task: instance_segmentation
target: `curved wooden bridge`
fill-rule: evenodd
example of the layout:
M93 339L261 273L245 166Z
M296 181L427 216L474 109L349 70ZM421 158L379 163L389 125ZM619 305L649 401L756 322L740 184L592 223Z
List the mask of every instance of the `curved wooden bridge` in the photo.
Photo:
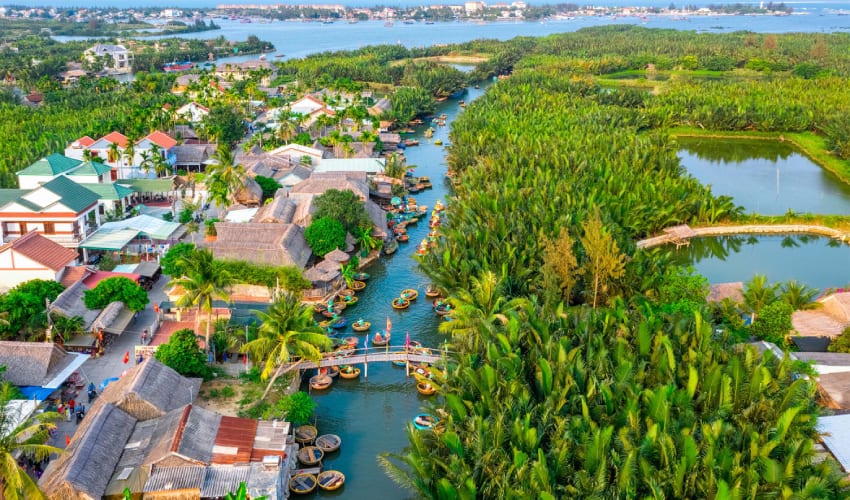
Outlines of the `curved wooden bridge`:
M687 244L688 240L695 237L746 234L811 234L829 237L850 244L850 233L840 230L818 225L788 224L752 224L747 225L713 226L708 227L692 228L686 225L674 226L664 230L664 234L644 239L637 242L637 248L644 249L666 244L672 243L678 246Z
M300 361L292 364L299 364L298 369L301 370L321 368L335 366L364 364L364 376L368 377L368 363L403 361L415 363L427 363L432 364L451 355L451 351L421 347L408 350L403 346L391 346L383 347L354 348L342 351L343 354L337 353L328 353L320 362L308 361ZM293 365L289 366L286 371Z

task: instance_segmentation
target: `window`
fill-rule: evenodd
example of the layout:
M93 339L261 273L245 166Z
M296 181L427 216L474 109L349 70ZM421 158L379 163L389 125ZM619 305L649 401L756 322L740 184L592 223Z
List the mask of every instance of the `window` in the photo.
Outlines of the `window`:
M43 224L43 232L44 234L48 234L50 235L55 234L55 223L51 222L46 222L44 223Z

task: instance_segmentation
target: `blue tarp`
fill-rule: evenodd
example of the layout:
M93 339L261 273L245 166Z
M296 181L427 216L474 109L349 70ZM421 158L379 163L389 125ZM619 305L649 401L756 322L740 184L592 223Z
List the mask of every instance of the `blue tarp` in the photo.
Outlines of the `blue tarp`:
M45 388L40 386L23 386L19 388L23 394L25 399L32 399L35 397L36 400L41 401L45 400L49 395L53 393L56 389Z

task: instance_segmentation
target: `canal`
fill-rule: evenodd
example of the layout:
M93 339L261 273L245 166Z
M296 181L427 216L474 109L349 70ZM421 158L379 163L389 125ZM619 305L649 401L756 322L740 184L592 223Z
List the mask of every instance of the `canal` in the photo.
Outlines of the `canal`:
M314 493L316 497L342 497L348 499L373 499L378 495L386 499L414 498L411 493L399 487L387 477L378 465L376 457L385 452L401 453L408 442L405 428L428 399L417 392L413 377L406 378L404 369L388 363L373 363L368 366L369 377L352 380L336 379L329 390L311 393L317 404L316 421L320 434L336 433L344 440L340 451L332 453L324 459L324 468L338 470L346 474L346 483L340 491ZM419 270L414 256L418 243L428 235L427 219L408 228L409 242L399 244L399 250L393 255L383 258L365 270L371 275L365 290L358 293L359 303L343 312L349 324L360 318L372 323L372 332L383 329L388 317L392 323L391 346L404 345L406 333L428 347L440 347L447 338L436 331L440 321L424 294L428 279ZM449 143L449 125L462 110L456 98L438 104L436 114L447 114L446 126L436 126L431 140L423 136L428 125L418 126L413 136L421 145L408 148L406 154L408 166L415 165L414 175L431 177L433 188L413 195L419 204L432 208L437 200L445 201L450 186L446 178L445 148ZM393 310L390 303L405 287L419 290L419 298L406 310ZM471 101L483 94L484 89L469 89L460 99ZM343 331L345 335L356 335L349 326ZM361 346L366 336L359 334ZM434 145L440 139L444 146Z

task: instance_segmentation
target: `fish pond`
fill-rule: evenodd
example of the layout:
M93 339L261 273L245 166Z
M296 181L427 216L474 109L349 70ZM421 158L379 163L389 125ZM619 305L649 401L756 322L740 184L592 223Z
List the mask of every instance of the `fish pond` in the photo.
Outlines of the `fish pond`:
M690 244L674 251L674 261L685 266L693 266L696 272L706 277L710 283L737 282L747 282L756 274L766 275L771 283L795 280L821 290L832 287L846 287L850 282L850 246L826 237L802 235L769 235L761 236L743 235L739 236L709 237L692 239Z
M713 193L732 197L736 204L744 207L745 211L765 215L781 215L791 210L798 213L831 214L850 214L850 186L816 164L798 151L790 143L777 141L693 138L678 137L680 163L686 171L705 185L710 185Z

